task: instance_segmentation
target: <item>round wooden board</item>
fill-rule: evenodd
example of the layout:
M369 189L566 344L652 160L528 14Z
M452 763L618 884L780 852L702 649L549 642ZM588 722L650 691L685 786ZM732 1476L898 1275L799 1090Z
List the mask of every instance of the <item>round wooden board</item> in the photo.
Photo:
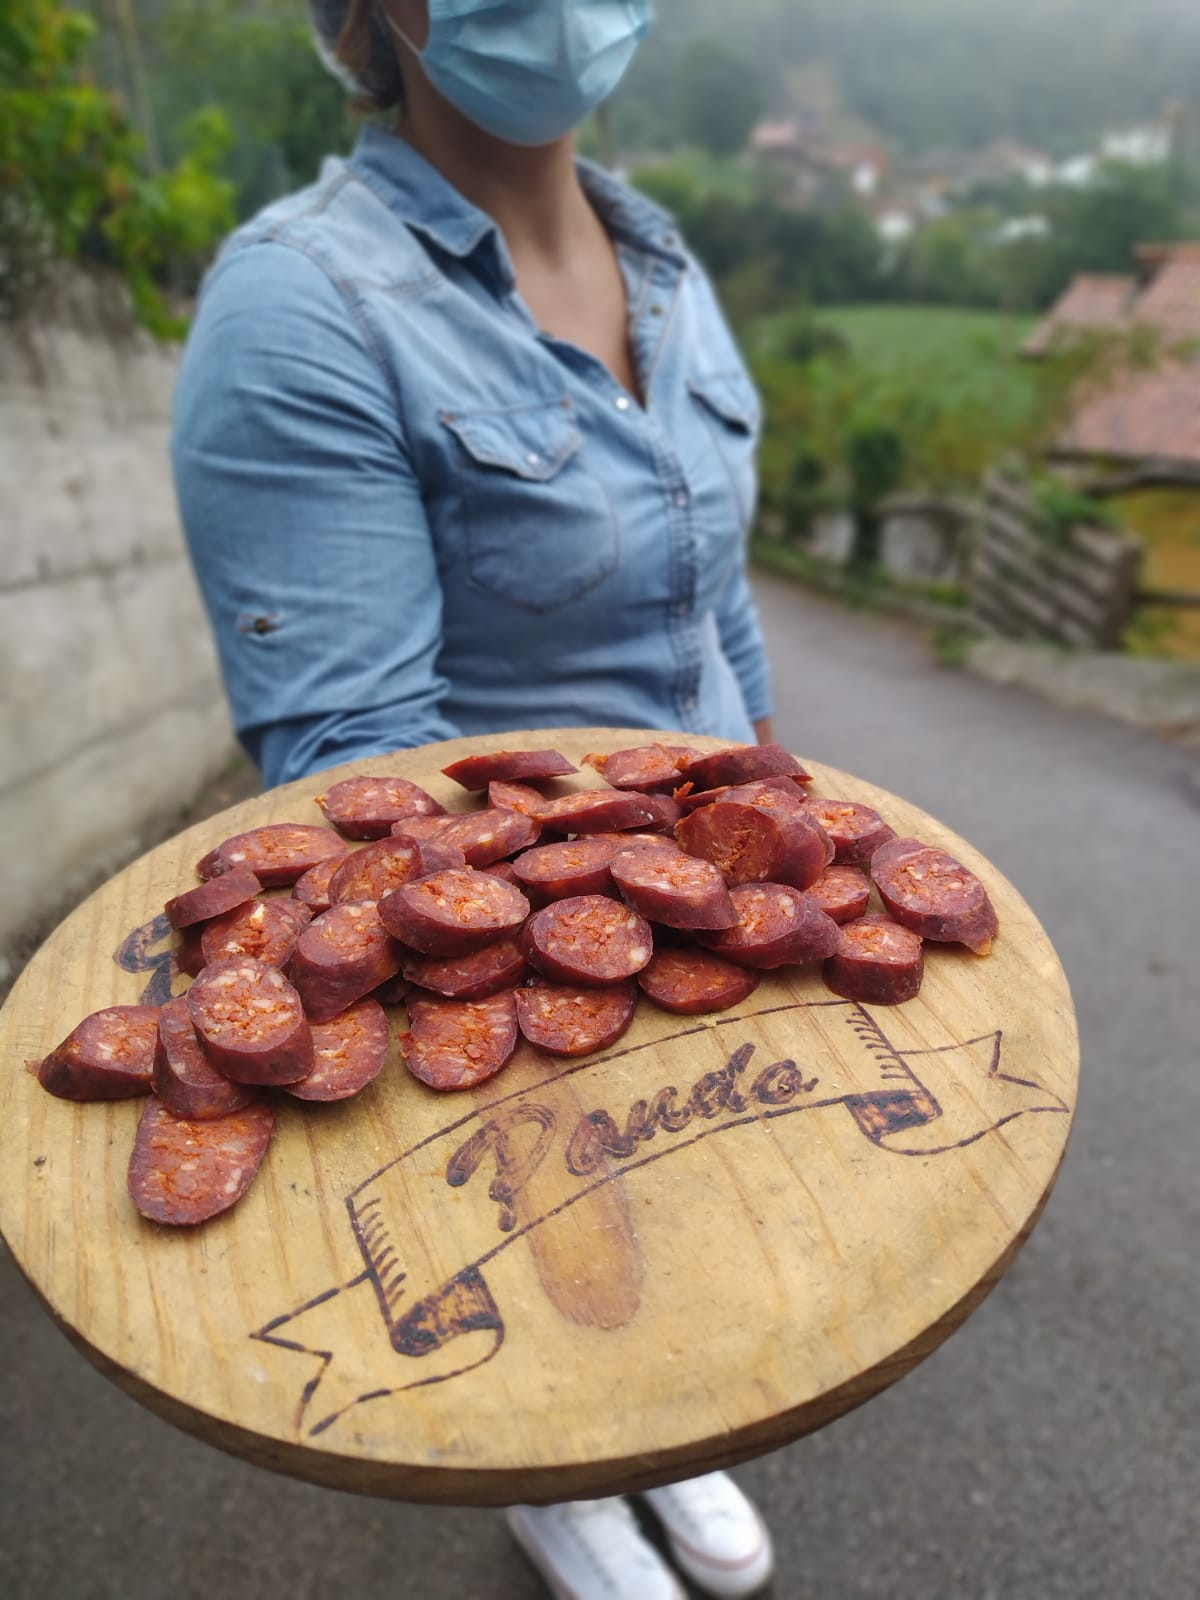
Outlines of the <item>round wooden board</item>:
M411 1500L493 1504L605 1495L727 1465L796 1439L877 1393L934 1350L997 1282L1044 1206L1066 1146L1077 1084L1078 1042L1068 985L1047 936L1015 889L965 842L899 798L814 762L815 791L874 804L897 829L945 846L984 878L999 913L1001 934L988 960L955 946L929 948L922 995L900 1008L865 1008L833 997L814 968L773 974L734 1012L682 1019L642 1002L631 1030L610 1052L570 1063L522 1048L501 1077L475 1091L443 1096L410 1079L395 1048L382 1077L354 1102L307 1106L281 1095L276 1138L248 1196L231 1212L191 1231L147 1223L129 1202L124 1178L141 1102L75 1105L49 1096L26 1070L90 1011L165 990L170 942L155 919L166 899L194 882L193 863L223 837L269 820L320 820L312 798L348 772L403 773L455 810L472 804L439 770L467 752L554 745L572 758L661 738L717 749L717 741L627 729L512 732L397 753L275 790L182 833L121 873L72 914L30 963L0 1017L0 1229L51 1314L105 1372L180 1426L253 1461L335 1487ZM639 1138L637 1108L671 1086L674 1127ZM599 1111L613 1120L609 1153L588 1134Z

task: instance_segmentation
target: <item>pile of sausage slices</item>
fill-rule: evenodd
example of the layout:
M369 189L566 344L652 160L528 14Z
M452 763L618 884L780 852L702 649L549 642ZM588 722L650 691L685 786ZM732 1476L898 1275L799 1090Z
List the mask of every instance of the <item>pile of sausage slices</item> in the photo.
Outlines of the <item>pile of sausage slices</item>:
M766 970L818 962L833 993L872 1005L904 1003L921 988L924 941L958 942L987 955L998 926L981 881L945 851L896 834L871 807L810 794L811 775L780 745L738 746L708 754L683 746L654 744L586 758L608 787L568 788L558 781L579 771L555 750L505 751L456 760L444 774L485 803L454 814L403 777L349 777L316 798L330 824L273 823L227 839L198 862L199 883L165 904L179 940L174 959L192 986L160 1007L116 1006L91 1014L33 1070L47 1091L75 1101L148 1095L129 1169L129 1190L139 1212L162 1224L195 1224L232 1207L253 1181L274 1129L271 1089L315 1102L348 1099L382 1071L392 1034L383 1004L405 1002L410 1025L399 1041L409 1072L436 1091L472 1088L501 1071L522 1038L553 1057L577 1057L609 1047L628 1029L640 996L683 1016L722 1011L747 999ZM872 881L888 914L867 912Z

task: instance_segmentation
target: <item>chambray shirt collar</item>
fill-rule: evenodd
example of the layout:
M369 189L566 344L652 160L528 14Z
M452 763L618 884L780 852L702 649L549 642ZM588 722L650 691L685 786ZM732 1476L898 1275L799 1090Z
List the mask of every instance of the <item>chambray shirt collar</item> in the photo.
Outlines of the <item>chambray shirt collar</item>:
M442 251L464 260L486 249L510 290L515 281L506 245L493 218L465 198L404 139L370 123L362 128L349 164L390 209ZM686 265L674 221L666 211L624 185L596 165L582 159L576 164L585 193L611 232L623 242L663 258L680 267Z

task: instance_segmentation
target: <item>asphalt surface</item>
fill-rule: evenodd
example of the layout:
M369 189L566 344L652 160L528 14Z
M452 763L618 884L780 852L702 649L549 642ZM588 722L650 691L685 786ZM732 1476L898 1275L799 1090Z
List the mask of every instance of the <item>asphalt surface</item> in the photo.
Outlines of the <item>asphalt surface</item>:
M1034 1236L994 1295L942 1349L895 1388L820 1433L737 1472L772 1524L779 1556L776 1600L1055 1600L1189 1600L1200 1591L1200 1273L1197 1268L1200 1233L1200 917L1200 777L1193 757L1153 738L934 666L919 636L900 625L835 609L772 580L758 583L776 670L781 741L903 794L973 841L1026 895L1054 940L1074 988L1083 1042L1083 1090L1061 1181ZM0 1266L0 1596L127 1600L355 1596L357 1600L536 1600L544 1594L495 1513L408 1507L322 1491L248 1466L177 1432L110 1385L57 1333L6 1255Z

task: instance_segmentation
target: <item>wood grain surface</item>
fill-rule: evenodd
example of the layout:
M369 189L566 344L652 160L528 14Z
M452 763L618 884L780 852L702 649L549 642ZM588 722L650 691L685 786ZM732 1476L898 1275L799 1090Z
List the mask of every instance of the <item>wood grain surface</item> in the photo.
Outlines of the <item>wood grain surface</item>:
M1002 932L987 960L956 946L928 948L922 995L901 1007L866 1008L831 995L814 967L771 974L737 1010L705 1017L672 1017L643 1000L630 1032L609 1052L564 1063L523 1046L501 1076L474 1091L442 1096L411 1079L395 1045L382 1077L353 1102L307 1105L280 1096L277 1137L249 1194L233 1211L191 1231L145 1222L126 1196L126 1170L141 1102L75 1105L46 1094L23 1065L46 1054L90 1010L187 987L171 970L162 902L194 882L194 862L221 838L266 821L321 820L312 797L349 772L401 773L456 810L472 803L439 769L468 752L553 745L572 757L649 741L645 729L516 732L402 752L280 788L196 826L146 855L82 904L33 959L0 1015L0 1229L57 1323L117 1382L183 1428L256 1462L335 1487L410 1500L489 1504L599 1496L731 1464L804 1435L879 1392L937 1347L997 1282L1045 1204L1065 1150L1077 1086L1078 1041L1068 984L1044 931L1014 888L965 842L899 798L811 761L816 791L874 804L896 829L947 847L985 880ZM675 1112L648 1132L645 1107ZM600 783L588 769L572 785Z

